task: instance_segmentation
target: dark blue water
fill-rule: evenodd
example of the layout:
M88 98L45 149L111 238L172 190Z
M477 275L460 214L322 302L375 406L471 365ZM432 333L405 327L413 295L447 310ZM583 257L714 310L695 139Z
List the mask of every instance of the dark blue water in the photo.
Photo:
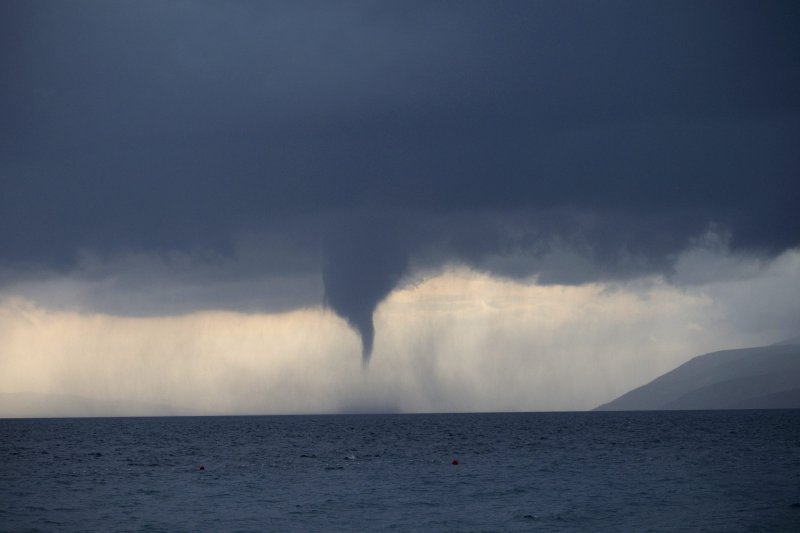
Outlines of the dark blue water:
M639 531L800 531L800 411L404 415L0 420L0 529L7 531L175 531L352 530L375 529L418 530Z

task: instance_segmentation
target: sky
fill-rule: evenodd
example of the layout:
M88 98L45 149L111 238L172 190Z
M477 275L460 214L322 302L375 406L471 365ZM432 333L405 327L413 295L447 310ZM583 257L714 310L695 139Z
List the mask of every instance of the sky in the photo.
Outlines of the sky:
M601 404L706 351L779 342L800 333L800 33L800 7L796 2L678 1L399 2L7 1L0 3L0 385L0 393L31 392L80 395L106 401L153 402L220 413L574 410Z

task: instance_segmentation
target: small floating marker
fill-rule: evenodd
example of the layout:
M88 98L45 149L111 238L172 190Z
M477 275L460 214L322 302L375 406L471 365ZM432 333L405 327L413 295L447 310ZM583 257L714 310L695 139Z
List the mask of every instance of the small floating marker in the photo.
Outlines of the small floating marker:
M459 462L456 458L452 459L451 464L452 465L458 465L459 463Z
M200 465L199 468L200 471L204 471L205 469L204 465Z

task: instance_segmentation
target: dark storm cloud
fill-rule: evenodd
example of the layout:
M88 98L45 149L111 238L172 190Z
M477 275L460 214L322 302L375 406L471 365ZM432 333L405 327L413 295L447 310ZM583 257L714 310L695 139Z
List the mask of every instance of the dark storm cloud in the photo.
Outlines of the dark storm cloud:
M505 275L527 275L547 264L538 260L559 247L579 252L587 267L543 272L542 280L576 282L667 269L672 257L711 224L731 234L733 246L774 252L799 244L798 192L800 121L800 7L792 2L293 2L4 2L0 8L0 58L2 65L0 145L0 241L4 269L74 268L80 251L107 254L207 249L233 255L242 232L278 236L294 243L290 252L276 247L263 272L323 274L326 302L362 333L368 354L374 309L414 262L465 262ZM531 261L502 261L516 254Z

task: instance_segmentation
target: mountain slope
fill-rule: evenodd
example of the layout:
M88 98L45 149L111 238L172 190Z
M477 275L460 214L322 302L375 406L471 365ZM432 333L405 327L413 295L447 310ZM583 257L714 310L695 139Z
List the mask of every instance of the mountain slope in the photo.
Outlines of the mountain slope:
M770 346L720 351L699 356L643 386L633 390L608 403L599 406L595 410L641 410L784 408L800 408L800 344L782 343Z

